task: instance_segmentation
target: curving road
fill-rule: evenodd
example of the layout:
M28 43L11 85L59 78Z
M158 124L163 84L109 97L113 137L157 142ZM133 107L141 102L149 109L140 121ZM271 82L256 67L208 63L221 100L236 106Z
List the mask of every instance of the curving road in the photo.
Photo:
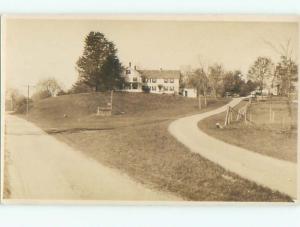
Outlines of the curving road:
M145 186L134 181L126 175L114 169L105 166L94 160L87 157L82 153L59 141L53 137L45 133L39 128L33 124L23 119L10 115L5 115L6 124L5 133L5 167L8 177L8 184L4 187L8 187L11 193L9 200L4 200L7 202L15 200L21 201L46 200L53 202L53 200L129 200L145 200L150 201L161 200L182 200L180 198L168 193L156 191L145 187Z
M237 105L243 98L236 98L226 105L211 111L183 118L176 120L169 125L169 132L179 141L187 147L193 152L198 153L204 157L228 170L238 174L240 176L272 189L277 190L290 196L296 200L297 194L297 165L294 163L269 157L232 145L226 143L210 136L205 133L198 128L198 122L208 117L225 111L228 105L233 106Z

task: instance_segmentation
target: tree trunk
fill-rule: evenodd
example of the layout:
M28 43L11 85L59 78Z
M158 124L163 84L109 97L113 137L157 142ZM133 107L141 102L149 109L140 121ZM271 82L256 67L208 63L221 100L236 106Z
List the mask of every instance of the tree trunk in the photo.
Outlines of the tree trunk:
M204 89L204 106L207 107L207 100L206 91Z
M216 101L217 98L217 90L214 86L214 97Z
M201 96L202 95L198 94L198 107L200 111L202 109L201 100Z

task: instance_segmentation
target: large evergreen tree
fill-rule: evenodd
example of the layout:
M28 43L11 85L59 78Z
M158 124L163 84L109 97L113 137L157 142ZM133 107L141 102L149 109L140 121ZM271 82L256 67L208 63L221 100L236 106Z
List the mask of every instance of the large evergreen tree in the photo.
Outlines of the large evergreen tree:
M122 67L120 62L117 56L117 50L112 42L107 40L103 34L99 32L95 32L91 31L85 39L85 44L83 54L78 60L76 64L79 75L79 81L74 85L83 84L89 87L93 90L98 91L103 91L122 88L123 84L122 71Z

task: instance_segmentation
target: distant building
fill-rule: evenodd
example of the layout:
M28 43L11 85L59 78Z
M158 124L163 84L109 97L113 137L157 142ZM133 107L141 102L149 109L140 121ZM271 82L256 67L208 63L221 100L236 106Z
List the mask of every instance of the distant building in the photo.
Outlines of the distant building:
M194 88L183 88L182 91L182 95L186 97L195 98L197 97L197 90Z
M262 95L275 95L275 96L279 95L279 90L280 84L279 80L275 77L273 77L266 79L264 82L264 89L260 92L262 92Z
M132 67L130 62L129 65L129 66L125 68L124 74L125 82L126 82L125 89L123 90L130 92L140 92L144 91L142 89L143 84L141 74L137 71L136 66Z
M130 92L141 92L143 91L151 93L164 94L178 94L179 90L180 70L162 70L164 69L156 70L139 70L134 66L133 68L130 63L129 63L129 66L125 69L125 73L124 78L125 76L126 85L124 90Z

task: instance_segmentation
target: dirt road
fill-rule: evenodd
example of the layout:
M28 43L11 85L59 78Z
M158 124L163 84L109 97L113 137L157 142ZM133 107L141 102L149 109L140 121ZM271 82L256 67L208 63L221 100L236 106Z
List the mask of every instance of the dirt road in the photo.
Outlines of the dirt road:
M228 170L236 173L240 176L275 190L285 193L295 199L297 194L297 183L296 179L297 171L296 164L286 161L280 160L262 155L221 141L209 136L199 129L197 123L204 118L226 111L227 105L234 106L240 102L242 98L232 99L232 101L224 106L214 110L200 114L195 115L179 119L171 123L169 127L169 132L176 138L193 152L198 153L204 157L218 164Z
M11 193L10 199L27 200L97 200L182 200L171 194L152 190L134 181L126 175L114 169L103 166L98 162L88 158L81 152L77 151L44 132L33 124L23 119L10 115L6 115L6 132L5 141L6 169L8 177L8 186Z

